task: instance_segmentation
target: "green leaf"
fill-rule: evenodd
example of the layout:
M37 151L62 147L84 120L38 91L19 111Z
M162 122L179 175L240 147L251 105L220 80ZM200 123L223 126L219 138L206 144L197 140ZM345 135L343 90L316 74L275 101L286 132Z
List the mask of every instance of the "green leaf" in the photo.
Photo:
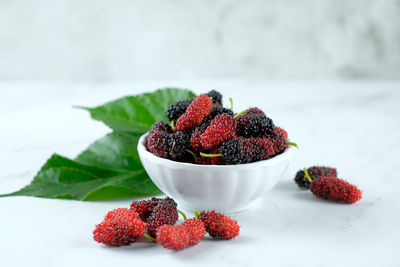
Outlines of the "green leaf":
M49 159L37 174L29 185L13 193L2 195L0 197L11 196L34 196L39 197L84 200L104 200L129 197L156 195L162 193L150 179L142 166L137 152L138 136L146 132L155 121L166 120L165 111L169 105L179 100L190 98L195 96L191 91L176 89L165 89L149 93L119 99L89 110L93 118L103 121L115 131L94 142L74 160L55 154Z
M151 126L155 122L160 120L167 121L165 112L169 106L176 101L195 97L194 93L188 90L172 88L158 90L152 93L145 93L140 95L124 97L94 108L82 107L90 112L92 118L103 122L111 128L119 132L128 132L136 135L140 135L146 132Z
M85 151L81 152L75 160L80 163L111 170L118 170L133 171L143 168L138 155L137 148L139 137L129 135L125 135L113 132L98 140L88 147Z
M145 172L143 168L136 171L113 171L105 169L82 164L58 155L54 154L46 163L38 173L30 184L20 190L10 194L2 195L3 196L32 196L50 198L55 198L85 200L100 200L160 194L161 191L154 185Z

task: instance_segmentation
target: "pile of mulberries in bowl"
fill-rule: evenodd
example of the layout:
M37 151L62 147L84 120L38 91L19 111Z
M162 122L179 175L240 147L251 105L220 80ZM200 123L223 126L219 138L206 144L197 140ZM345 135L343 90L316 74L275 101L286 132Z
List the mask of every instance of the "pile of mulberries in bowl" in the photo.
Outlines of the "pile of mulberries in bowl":
M232 100L230 98L230 109L222 106L222 95L218 92L213 90L195 98L179 101L169 106L165 113L171 124L161 121L153 124L146 138L145 146L148 151L159 157L170 159L175 161L207 165L229 165L255 162L271 158L284 152L289 145L297 146L295 143L289 142L287 132L274 124L273 120L257 107L253 107L238 113L234 113Z

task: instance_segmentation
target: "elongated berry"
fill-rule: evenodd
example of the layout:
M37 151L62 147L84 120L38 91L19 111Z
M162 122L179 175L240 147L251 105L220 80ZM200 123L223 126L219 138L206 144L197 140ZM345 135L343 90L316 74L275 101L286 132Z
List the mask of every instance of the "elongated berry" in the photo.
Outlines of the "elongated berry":
M201 124L201 123L206 116L210 114L212 106L212 101L209 96L205 95L201 95L196 97L188 107L183 115L177 120L176 127L178 131L184 131L195 127Z
M310 185L310 189L313 194L318 197L324 199L335 201L342 202L350 204L356 202L362 198L362 192L355 186L343 180L333 176L331 177L323 177L317 180L313 180Z
M206 150L214 148L220 145L225 141L234 137L235 135L236 123L235 119L231 116L227 114L223 114L215 117L215 118L200 137L201 141L201 146Z

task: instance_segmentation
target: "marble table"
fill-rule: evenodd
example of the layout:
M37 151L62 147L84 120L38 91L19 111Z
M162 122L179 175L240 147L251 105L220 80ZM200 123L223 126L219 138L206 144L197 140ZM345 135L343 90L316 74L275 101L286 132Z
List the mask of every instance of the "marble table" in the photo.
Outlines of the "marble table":
M107 248L93 241L91 232L107 210L129 205L129 200L101 202L85 202L24 197L0 198L1 217L0 222L0 266L192 266L400 266L400 228L399 224L400 196L400 162L398 154L400 150L400 82L371 82L355 83L323 82L296 82L290 83L243 80L169 81L155 81L108 83L19 82L0 82L0 193L7 193L18 189L28 183L53 151L68 157L74 157L89 144L109 131L107 127L91 119L85 111L73 109L73 105L94 106L119 97L167 86L188 87L199 93L216 87L226 98L233 97L237 111L249 106L260 106L279 125L287 129L292 140L298 143L300 148L290 170L260 204L244 212L232 215L241 224L241 234L237 239L230 241L214 241L208 238L195 247L175 253L147 241L120 248ZM297 170L316 163L338 167L339 176L359 186L363 191L363 200L353 205L346 205L319 200L310 193L298 189L292 180Z

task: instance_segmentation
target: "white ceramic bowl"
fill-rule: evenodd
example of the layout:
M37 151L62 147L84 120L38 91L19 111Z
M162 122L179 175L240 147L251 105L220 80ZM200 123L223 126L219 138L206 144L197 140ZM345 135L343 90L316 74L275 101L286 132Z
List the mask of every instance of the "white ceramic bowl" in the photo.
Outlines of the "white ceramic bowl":
M259 200L269 191L273 188L288 167L295 149L291 146L283 153L270 159L253 163L234 165L201 165L178 162L163 158L158 157L146 150L145 145L145 139L147 133L140 138L138 145L138 150L139 156L144 167L153 182L166 194L175 200L180 208L192 211L196 209L203 210L214 210L226 213L232 213L240 211L250 207L255 201Z

